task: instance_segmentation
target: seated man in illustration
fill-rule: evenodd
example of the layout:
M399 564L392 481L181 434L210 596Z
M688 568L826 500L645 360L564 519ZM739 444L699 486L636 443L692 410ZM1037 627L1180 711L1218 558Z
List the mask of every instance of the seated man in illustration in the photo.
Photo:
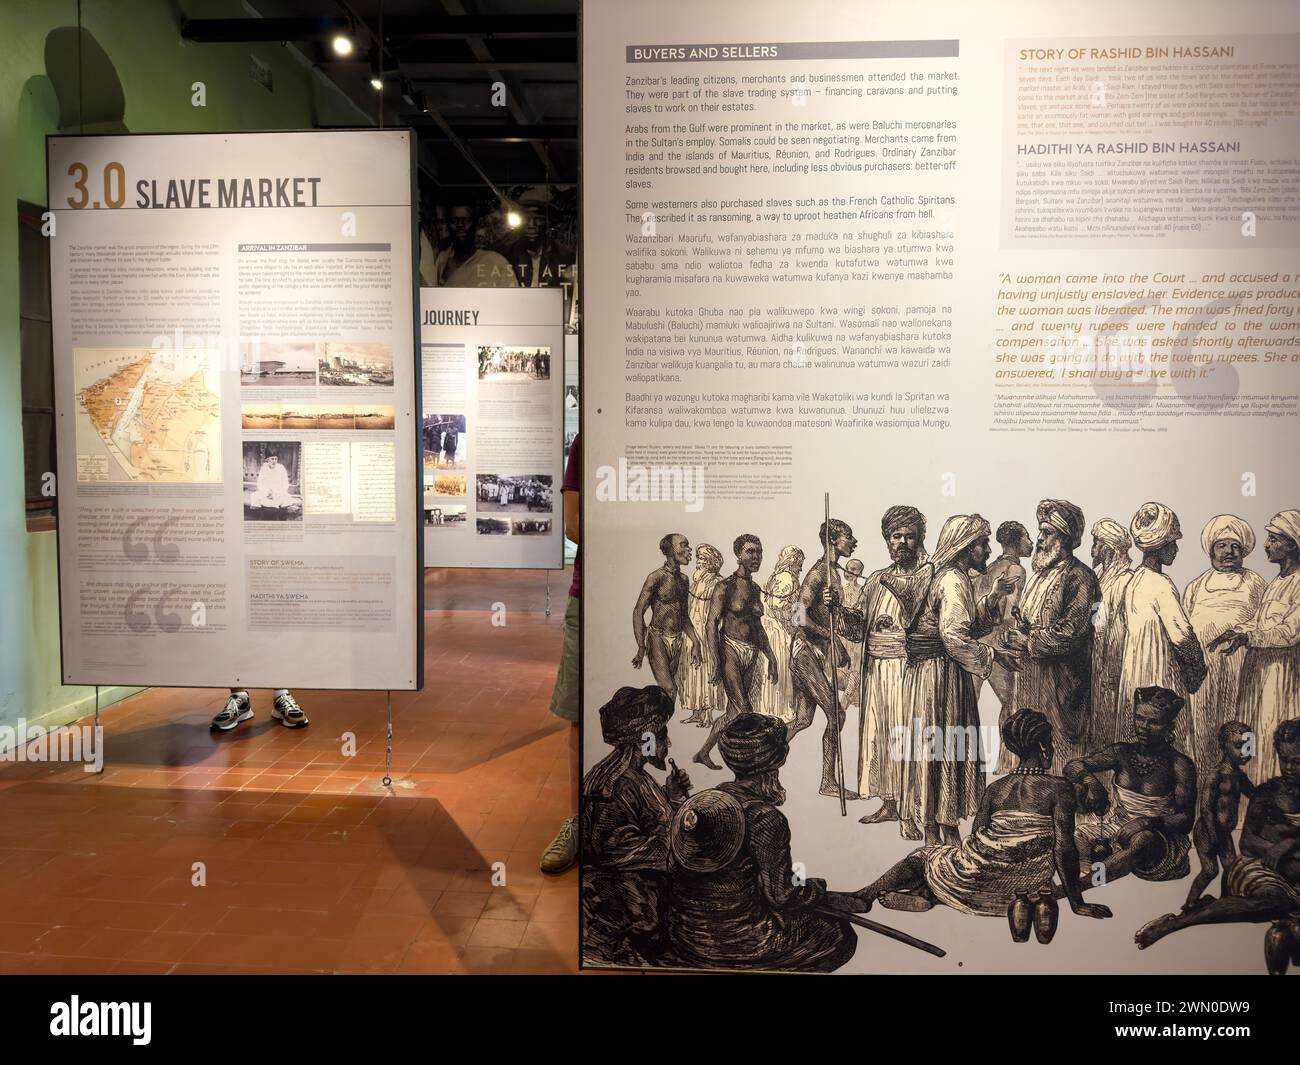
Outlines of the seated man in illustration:
M1170 913L1146 923L1134 936L1139 949L1149 947L1171 933L1196 925L1244 922L1279 922L1266 941L1270 952L1269 965L1277 971L1285 971L1285 954L1300 952L1300 932L1300 717L1281 721L1271 737L1279 766L1279 775L1260 784L1249 801L1240 838L1240 854L1227 871L1224 896L1177 914ZM1282 958L1270 956L1276 949Z
M582 787L583 817L581 847L583 862L581 885L585 960L599 964L638 966L654 961L662 951L660 908L667 867L669 823L674 809L688 797L690 778L674 765L663 787L645 770L646 764L665 771L669 746L667 726L675 701L664 689L654 685L642 688L622 687L599 711L602 739L614 749L586 773Z
M1016 895L1034 895L1058 877L1074 913L1093 918L1110 918L1107 906L1083 902L1079 858L1075 841L1076 789L1066 779L1050 774L1053 751L1052 727L1045 715L1032 709L1020 709L1007 718L1001 728L1002 742L1019 759L1017 769L988 785L969 837L958 843L940 843L917 849L855 895L864 910L877 900L890 909L928 910L937 902L970 915L1005 917Z
M1131 873L1147 881L1178 880L1190 874L1189 855L1196 800L1196 772L1194 762L1173 745L1174 726L1185 700L1168 688L1146 685L1135 690L1131 725L1135 741L1115 743L1066 764L1065 779L1082 787L1092 806L1107 790L1096 774L1110 771L1113 795L1105 816L1080 820L1078 836L1088 856L1103 862L1106 882Z
M666 911L667 934L673 962L685 966L831 972L853 957L857 941L853 927L827 910L852 911L857 901L845 893L828 891L824 880L802 878L792 867L790 826L779 809L787 796L778 776L790 748L784 722L754 711L737 716L720 732L720 754L736 780L702 792L683 803L673 818L669 841Z

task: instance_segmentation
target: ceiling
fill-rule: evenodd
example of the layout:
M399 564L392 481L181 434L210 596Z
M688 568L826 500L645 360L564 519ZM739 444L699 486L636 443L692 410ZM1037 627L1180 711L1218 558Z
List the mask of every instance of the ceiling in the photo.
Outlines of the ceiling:
M244 5L262 18L189 19L181 34L193 41L283 41L294 47L378 123L381 100L385 126L412 126L419 132L421 169L425 180L446 188L471 185L573 184L578 177L577 0L250 0ZM330 42L338 32L348 33L356 46L350 57L337 56ZM375 92L370 79L379 74L382 53L383 92Z

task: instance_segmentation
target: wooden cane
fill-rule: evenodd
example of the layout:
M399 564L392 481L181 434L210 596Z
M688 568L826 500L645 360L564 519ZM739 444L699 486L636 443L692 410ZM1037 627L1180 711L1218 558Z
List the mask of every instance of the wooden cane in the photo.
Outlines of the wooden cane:
M945 957L947 952L937 946L893 928L857 915L834 909L828 906L812 906L811 910L824 916L835 918L895 940L938 957Z

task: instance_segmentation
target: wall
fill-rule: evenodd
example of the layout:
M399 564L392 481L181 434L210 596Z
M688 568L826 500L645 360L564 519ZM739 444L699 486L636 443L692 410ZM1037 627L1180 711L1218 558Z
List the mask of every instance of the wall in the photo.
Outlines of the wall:
M70 0L6 0L0 10L0 39L5 41L6 60L0 74L0 575L0 727L22 718L51 727L93 711L94 689L60 685L55 532L27 530L23 488L16 200L45 203L45 134L78 132L75 49L76 4ZM368 125L373 123L294 52L277 44L189 44L179 37L184 17L245 17L252 11L234 0L182 3L161 0L132 0L129 6L113 0L82 0L82 27L94 40L83 40L83 55L107 60L83 63L86 131L128 128L132 133L305 128L320 125ZM249 77L250 54L270 66L274 85L271 93ZM193 83L206 85L206 107L192 106ZM101 705L123 698L130 690L102 690Z

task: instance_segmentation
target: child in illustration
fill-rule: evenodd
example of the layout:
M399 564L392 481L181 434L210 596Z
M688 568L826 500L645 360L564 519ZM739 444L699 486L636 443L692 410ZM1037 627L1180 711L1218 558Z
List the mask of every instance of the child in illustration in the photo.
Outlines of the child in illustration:
M703 746L692 758L695 762L716 770L722 769L710 758L710 752L719 741L723 729L738 717L753 711L753 699L760 660L765 661L769 683L778 680L775 656L762 623L763 611L761 590L751 577L761 566L763 554L760 539L746 532L735 539L733 548L737 561L737 571L716 586L706 623L706 634L713 648L714 675L712 680L724 689L727 704L725 714L715 721Z
M1065 778L1052 775L1053 731L1046 716L1030 708L1011 713L1001 727L1002 742L1018 757L1018 768L988 785L969 837L960 842L935 844L914 851L854 896L866 910L878 899L886 909L928 910L937 902L971 915L1004 917L1018 894L1033 894L1058 877L1074 913L1091 918L1110 918L1111 912L1106 906L1084 902L1075 838L1076 790Z
M1222 866L1226 893L1227 871L1237 856L1232 834L1237 827L1241 795L1252 797L1256 789L1242 768L1253 756L1245 750L1250 731L1248 726L1238 721L1229 721L1221 726L1218 733L1220 759L1213 771L1207 773L1198 790L1196 822L1193 831L1193 839L1201 867L1190 888L1184 908L1185 913L1210 900L1203 893Z
M1111 851L1104 861L1106 880L1114 880L1130 872L1147 881L1177 880L1190 874L1189 854L1196 801L1196 771L1194 763L1172 744L1175 722L1185 699L1165 687L1147 686L1136 689L1130 727L1135 742L1119 742L1067 763L1064 773L1067 780L1082 786L1094 801L1107 793L1097 773L1110 772L1113 798L1106 816L1079 824L1080 841Z
M1278 939L1279 954L1300 949L1296 936L1300 931L1300 717L1281 721L1273 735L1273 747L1280 773L1259 786L1248 803L1240 839L1240 854L1227 871L1224 896L1178 914L1166 914L1147 923L1134 936L1139 949L1149 947L1171 933L1200 924L1278 921L1267 942ZM1279 971L1285 970L1285 959L1270 957L1268 963Z
M661 539L659 546L664 558L663 564L647 576L634 608L633 627L638 650L632 661L633 668L640 669L648 653L656 684L676 700L679 670L684 639L690 639L690 660L693 667L701 664L701 646L689 615L689 586L681 568L691 563L691 549L687 537L678 533L670 533ZM651 621L646 625L645 616L647 610L651 611Z

